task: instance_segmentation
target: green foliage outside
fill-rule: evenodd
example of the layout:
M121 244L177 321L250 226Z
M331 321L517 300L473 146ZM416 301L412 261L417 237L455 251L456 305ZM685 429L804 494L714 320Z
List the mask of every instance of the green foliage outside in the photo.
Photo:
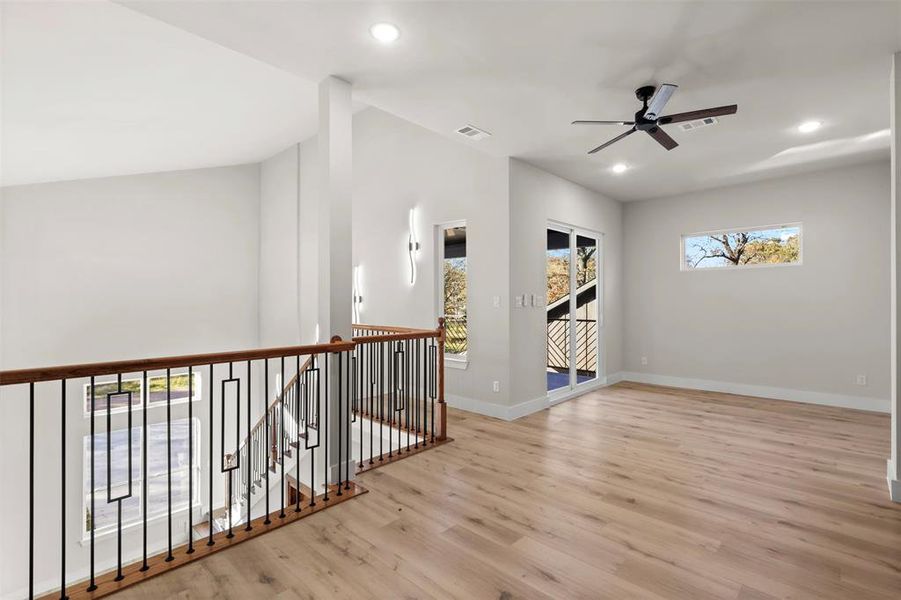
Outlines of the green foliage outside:
M568 295L570 282L569 250L548 251L546 271L547 279L547 304L549 305ZM596 247L578 247L577 252L577 259L576 284L578 288L597 278Z
M465 354L467 347L467 330L466 309L467 299L466 258L455 258L444 260L444 304L446 335L445 351L450 354Z

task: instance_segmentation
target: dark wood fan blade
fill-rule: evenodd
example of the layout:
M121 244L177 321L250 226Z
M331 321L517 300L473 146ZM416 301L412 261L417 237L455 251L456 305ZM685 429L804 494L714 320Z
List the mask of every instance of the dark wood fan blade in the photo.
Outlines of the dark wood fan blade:
M605 148L635 132L636 130L633 126L633 128L601 145L595 148L588 152L588 154L592 154L597 152Z
M692 111L659 117L658 124L662 125L671 123L675 123L701 119L708 117L721 116L735 114L738 108L735 104L731 105Z
M570 124L577 125L582 125L589 124L587 125L598 124L626 125L632 125L635 123L632 121L611 121L589 120L576 120Z
M663 146L666 150L671 150L678 146L678 144L674 139L661 129L658 126L647 131L650 136Z

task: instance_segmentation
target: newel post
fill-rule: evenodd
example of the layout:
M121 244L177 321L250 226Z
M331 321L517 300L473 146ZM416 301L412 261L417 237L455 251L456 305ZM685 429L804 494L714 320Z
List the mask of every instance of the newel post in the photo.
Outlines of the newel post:
M445 318L440 316L438 326L438 355L437 359L438 363L438 385L437 422L437 440L444 441L447 437L447 413L445 399L445 347L446 335Z

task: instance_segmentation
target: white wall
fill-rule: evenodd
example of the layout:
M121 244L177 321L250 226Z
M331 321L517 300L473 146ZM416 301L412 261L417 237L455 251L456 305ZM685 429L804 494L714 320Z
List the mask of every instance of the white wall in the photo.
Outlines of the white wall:
M0 293L0 369L253 348L258 342L257 288L260 179L258 165L241 166L3 188L0 203L0 267L3 275ZM36 385L37 461L37 515L38 588L57 583L59 563L59 383ZM87 547L80 543L83 520L81 492L82 439L90 430L82 411L83 380L67 385L67 554L71 574L87 574ZM0 387L0 435L5 449L20 448L20 453L4 452L0 460L0 481L19 490L27 479L27 390L22 386ZM0 598L21 597L27 583L27 555L20 544L3 543L0 559ZM0 511L6 515L21 515L6 524L4 540L27 540L27 493L0 494ZM115 554L115 536L98 539L98 570L106 570ZM140 550L140 528L125 532L127 560ZM165 538L164 521L151 524L150 550L154 552ZM185 512L176 516L174 532L176 544L185 539ZM186 404L173 408L173 419L185 417ZM151 410L150 423L166 418L157 407ZM121 415L114 418L114 427L125 426ZM205 428L205 411L194 407ZM98 418L98 432L102 431L106 418ZM202 371L204 391L211 385ZM206 447L201 447L203 463L208 460Z
M353 209L354 263L362 266L362 320L366 323L399 325L428 328L437 326L436 249L435 224L466 219L467 235L469 362L466 370L446 369L446 387L450 403L465 404L471 400L502 405L510 402L509 337L509 243L507 158L495 158L376 109L367 109L354 116L354 200ZM418 279L414 287L409 284L408 241L408 211L416 207L416 229L422 247L418 259ZM501 308L492 307L492 296L501 297ZM492 392L492 381L499 381L500 392Z
M272 347L299 344L301 339L299 319L302 305L311 294L302 295L298 293L300 272L298 261L300 256L298 230L299 146L295 145L261 163L260 208L259 314L260 347Z
M889 406L889 164L878 162L625 205L625 372L627 378L887 411ZM736 270L680 271L680 235L724 228L778 224L803 222L803 265ZM868 386L855 385L857 374L867 375Z
M2 368L11 368L249 348L257 345L257 282L259 203L259 166L239 166L2 188L4 226L2 240Z
M502 417L515 417L528 408L539 408L546 399L546 350L544 309L512 309L510 293L545 292L545 229L549 218L605 233L605 354L608 373L620 371L622 351L622 204L519 161L493 157L371 107L353 116L354 157L353 243L354 265L361 265L362 322L434 328L437 318L436 225L465 219L467 226L469 352L466 369L446 369L448 401L453 405ZM316 268L317 155L315 137L300 144L300 218L291 241L288 226L296 216L296 148L290 148L263 163L261 238L273 247L261 252L261 330L266 341L277 331L297 326L284 299L295 290L291 273L297 264L290 252L300 238L301 339L312 341L318 313L315 306ZM422 246L417 259L418 281L410 286L407 248L409 208L416 207L416 230ZM494 296L500 297L500 307L493 307ZM500 391L492 391L495 380Z
M603 234L601 257L604 320L600 332L602 362L599 366L599 379L620 371L622 362L622 297L623 289L622 250L622 204L523 162L510 159L510 207L511 251L510 277L512 294L536 294L543 298L546 294L546 231L549 220L582 228ZM546 307L513 308L511 312L511 362L514 405L530 403L516 410L512 416L528 410L545 399L547 354L546 329Z

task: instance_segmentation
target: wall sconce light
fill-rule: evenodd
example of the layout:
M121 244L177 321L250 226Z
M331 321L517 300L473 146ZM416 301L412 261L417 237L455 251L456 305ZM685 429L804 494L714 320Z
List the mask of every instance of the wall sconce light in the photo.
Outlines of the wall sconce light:
M355 324L360 322L361 305L363 301L363 298L361 294L361 265L358 265L353 268L352 295L353 311L353 320Z
M416 237L414 224L415 218L415 208L411 208L409 212L409 232L408 247L410 262L410 284L415 286L417 270L416 269L416 254L420 249L420 244Z

